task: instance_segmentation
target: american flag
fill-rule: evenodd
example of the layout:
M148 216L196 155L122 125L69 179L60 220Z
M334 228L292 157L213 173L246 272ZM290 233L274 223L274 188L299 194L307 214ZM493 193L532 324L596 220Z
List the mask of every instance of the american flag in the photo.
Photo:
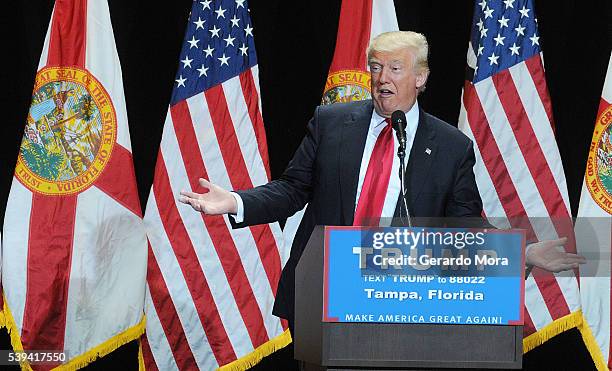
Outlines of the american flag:
M510 0L496 1L478 0L475 5L474 15L467 59L468 75L464 86L459 128L475 142L477 162L475 169L478 185L484 204L484 212L489 217L501 218L505 226L527 228L528 239L537 240L555 239L559 236L569 236L566 250L575 252L571 222L571 215L565 176L556 142L550 101L546 85L535 12L532 0ZM526 280L524 351L528 351L566 329L578 326L582 322L577 280L573 274L557 277L537 271Z
M188 22L171 100L164 127L152 189L146 209L145 223L150 244L149 254L148 289L145 304L147 319L146 337L142 342L145 365L152 369L212 369L223 366L243 370L275 350L288 344L291 339L285 323L272 315L272 307L281 270L288 256L282 248L281 231L277 223L232 230L227 216L205 216L178 202L180 190L205 191L198 183L198 178L205 178L227 189L246 189L269 182L267 149L258 88L258 71L252 26L246 0L194 1Z

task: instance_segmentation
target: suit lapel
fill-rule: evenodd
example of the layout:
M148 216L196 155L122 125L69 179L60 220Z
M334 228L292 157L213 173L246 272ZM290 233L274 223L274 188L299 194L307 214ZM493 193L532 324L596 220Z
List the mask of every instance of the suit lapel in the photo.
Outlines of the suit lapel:
M428 178L432 163L437 151L437 145L434 140L435 132L431 126L424 112L420 109L419 116L419 122L409 157L407 168L405 183L406 193L409 200L408 206L412 216L417 216L413 209L413 205L419 194L422 191L425 180ZM398 210L400 198L396 210Z
M373 106L371 102L352 112L347 120L342 124L342 129L340 143L340 154L338 166L338 170L340 186L340 196L342 199L342 211L344 219L346 225L352 225L354 218L355 201L357 189L360 167L364 149L372 114Z

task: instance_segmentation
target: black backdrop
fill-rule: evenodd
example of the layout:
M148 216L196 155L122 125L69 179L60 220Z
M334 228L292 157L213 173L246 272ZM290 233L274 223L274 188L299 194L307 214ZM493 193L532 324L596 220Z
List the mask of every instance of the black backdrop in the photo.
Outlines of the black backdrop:
M319 102L334 49L341 0L311 1L250 0L250 6L259 63L262 101L273 178L280 175L304 134L306 123ZM612 2L608 0L574 1L539 1L535 3L556 129L556 135L567 179L572 211L576 214L589 145L612 43ZM116 42L122 66L134 162L143 210L152 182L154 167L187 19L192 1L178 0L162 4L139 0L109 0ZM53 4L51 0L23 0L4 3L0 15L0 36L3 66L0 70L0 224L4 218L5 207L28 109L33 82ZM420 98L420 104L426 110L451 123L457 122L465 67L465 58L474 0L394 0L400 29L424 32L430 43L430 77L427 90ZM588 369L593 367L576 330L571 330L536 349L525 356L525 369ZM92 368L106 368L111 365L136 366L136 345L131 343L94 364ZM259 369L284 369L291 366L286 351L270 357L260 365ZM8 348L8 339L4 333L0 348Z

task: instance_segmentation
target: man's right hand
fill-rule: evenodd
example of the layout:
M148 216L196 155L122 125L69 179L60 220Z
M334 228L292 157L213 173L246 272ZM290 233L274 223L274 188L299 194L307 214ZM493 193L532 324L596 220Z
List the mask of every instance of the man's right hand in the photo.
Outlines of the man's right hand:
M191 205L194 210L210 215L228 214L235 214L237 211L237 202L230 192L200 177L199 184L209 191L201 194L184 190L180 192L179 202Z

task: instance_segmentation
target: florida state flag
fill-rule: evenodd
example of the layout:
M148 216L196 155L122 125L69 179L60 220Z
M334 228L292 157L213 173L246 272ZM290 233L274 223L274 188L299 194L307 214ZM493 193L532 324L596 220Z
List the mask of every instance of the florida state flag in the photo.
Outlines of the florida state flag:
M575 224L576 239L582 253L588 260L587 264L580 267L580 291L585 321L580 328L586 345L590 352L598 370L612 369L611 323L612 315L611 303L612 287L611 271L612 247L612 54L608 64L593 132L581 194L577 220Z
M57 357L55 363L30 365L36 369L45 369L62 364L69 368L77 368L131 340L138 338L144 329L143 307L146 271L147 247L134 173L119 59L116 50L107 2L103 0L56 0L39 64L30 107L7 206L4 226L2 282L5 296L4 313L14 349L63 352L65 357Z
M335 50L322 97L322 104L330 104L371 99L370 75L367 64L367 49L371 40L382 32L399 31L394 4L393 0L342 0ZM287 219L283 232L284 248L290 249L306 208Z
M398 25L393 0L346 0L342 2L335 50L324 92L322 102L324 104L362 100L370 98L370 75L367 68L367 58L366 51L371 39L384 32L398 30Z

